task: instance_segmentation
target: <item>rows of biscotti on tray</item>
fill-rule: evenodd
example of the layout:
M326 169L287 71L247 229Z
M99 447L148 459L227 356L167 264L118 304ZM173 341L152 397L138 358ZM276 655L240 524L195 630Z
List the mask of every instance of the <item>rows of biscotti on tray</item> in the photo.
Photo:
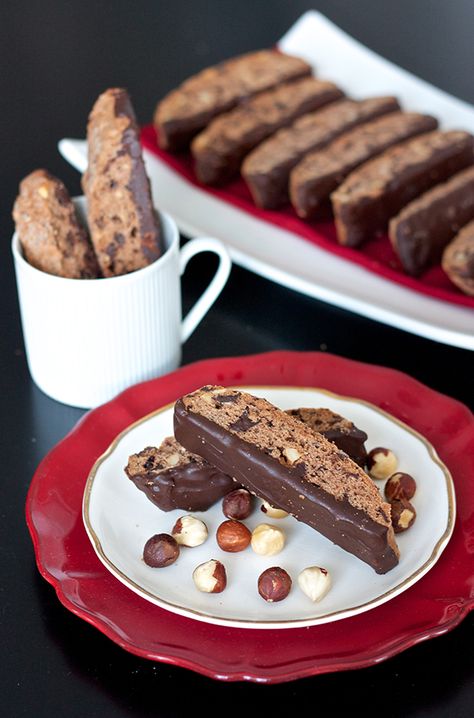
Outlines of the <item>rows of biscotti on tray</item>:
M84 279L122 275L147 266L159 258L162 251L161 231L159 219L153 207L149 182L144 165L139 137L139 129L128 93L123 89L111 88L99 96L90 114L87 129L88 151L88 168L81 181L87 202L86 212L88 229L85 227L63 182L45 169L38 169L22 180L13 213L19 239L25 259L33 266L45 272L65 278Z
M273 50L263 50L229 60L193 76L166 96L157 106L154 121L160 146L171 153L191 149L197 178L207 185L222 185L241 173L256 204L263 209L277 209L291 201L297 215L306 220L318 219L332 209L336 223L338 241L344 246L357 247L388 227L391 242L404 270L415 277L440 261L449 278L464 292L474 295L474 225L470 224L474 217L474 137L461 130L439 131L437 120L431 116L402 110L395 97L375 97L359 100L348 99L334 83L314 78L310 65L301 59ZM460 238L455 236L467 224Z
M370 565L379 573L385 573L397 565L400 555L394 536L411 527L417 515L411 501L416 489L415 479L409 474L397 471L398 459L392 450L381 446L366 452L367 434L347 419L326 408L301 408L283 411L264 400L241 391L213 386L206 386L176 402L174 416L175 436L166 438L159 447L148 447L129 457L126 474L149 499L163 511L178 509L186 511L167 532L153 535L144 546L143 559L151 567L162 568L175 563L183 547L201 546L209 537L205 517L199 518L189 512L204 512L221 499L225 519L217 528L215 539L220 551L234 553L250 549L262 557L272 557L281 552L286 543L285 530L268 520L294 518L307 524L339 546ZM283 600L290 592L295 567L271 566L255 577L260 595L269 602ZM194 583L199 590L211 593L221 592L228 585L225 558L213 556L197 566L193 574ZM298 568L298 585L312 601L321 601L331 586L329 567L312 565ZM266 519L251 531L244 522L255 510L255 496ZM386 480L383 499L373 480Z

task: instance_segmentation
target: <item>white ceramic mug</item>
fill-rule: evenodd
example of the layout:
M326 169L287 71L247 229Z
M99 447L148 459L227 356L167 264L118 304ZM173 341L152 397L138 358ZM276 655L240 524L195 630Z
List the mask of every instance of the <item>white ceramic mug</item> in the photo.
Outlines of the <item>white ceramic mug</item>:
M159 259L147 267L123 276L91 280L69 279L50 275L33 267L24 259L17 235L13 235L12 244L26 353L31 376L40 389L52 398L69 405L85 408L97 406L132 384L166 373L178 367L181 360L181 346L191 334L219 295L229 276L231 261L223 244L216 239L206 238L193 239L180 250L178 229L173 219L162 212L160 216L166 250ZM219 266L209 285L183 320L181 312L180 278L191 258L198 253L211 251L219 256ZM85 198L75 199L77 210L83 217L85 212Z

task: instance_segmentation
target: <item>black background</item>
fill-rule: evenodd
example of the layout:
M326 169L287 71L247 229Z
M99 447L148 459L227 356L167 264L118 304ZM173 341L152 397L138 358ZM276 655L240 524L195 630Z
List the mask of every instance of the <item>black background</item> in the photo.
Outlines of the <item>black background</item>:
M129 88L140 122L149 122L157 99L179 82L202 67L232 55L273 44L305 9L316 8L371 48L436 85L473 103L474 3L470 0L356 0L325 2L297 0L181 0L146 2L51 2L4 2L0 4L1 248L0 275L0 368L2 465L0 511L0 653L0 710L4 716L178 716L197 711L224 717L232 707L278 715L294 710L389 716L473 716L473 617L449 634L413 648L378 666L359 671L317 677L272 687L243 684L225 685L175 667L148 662L128 654L61 606L52 588L39 576L24 519L24 500L34 469L46 452L65 435L83 413L48 400L32 383L26 367L9 245L12 229L10 211L20 178L41 165L63 178L72 194L79 194L79 175L60 158L55 145L62 136L83 137L89 109L102 89L117 85ZM473 407L472 356L469 352L428 341L301 296L234 267L230 280L219 300L184 348L184 364L203 357L244 354L278 348L324 350L359 360L395 367ZM197 259L187 272L183 293L185 308L199 295L212 269Z

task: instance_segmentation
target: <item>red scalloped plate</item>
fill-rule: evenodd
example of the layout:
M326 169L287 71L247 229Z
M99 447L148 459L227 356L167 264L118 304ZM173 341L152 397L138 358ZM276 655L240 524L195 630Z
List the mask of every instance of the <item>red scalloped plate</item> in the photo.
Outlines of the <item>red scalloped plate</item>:
M245 680L266 683L276 683L312 675L373 665L419 642L441 634L455 627L474 606L473 570L474 542L474 417L464 405L429 388L400 372L319 353L274 352L252 356L207 360L192 364L164 377L134 386L108 403L86 414L69 435L46 456L36 471L26 501L26 516L41 574L54 586L61 602L70 610L96 627L120 646L139 656L188 668L213 678L230 681ZM278 630L251 630L215 626L173 614L144 600L121 584L98 560L81 521L83 492L90 469L119 432L139 418L204 384L314 386L370 401L414 428L429 440L452 473L459 507L453 536L436 566L409 590L374 610L342 621L307 628L285 629L283 652L281 648L282 633Z

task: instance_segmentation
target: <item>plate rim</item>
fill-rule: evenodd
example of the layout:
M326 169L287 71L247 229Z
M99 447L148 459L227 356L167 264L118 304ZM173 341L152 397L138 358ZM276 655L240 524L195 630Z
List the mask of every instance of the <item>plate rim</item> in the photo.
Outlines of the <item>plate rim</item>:
M84 489L82 505L82 522L96 555L109 572L132 591L154 605L190 619L213 625L250 630L281 630L311 627L346 619L369 611L391 600L408 589L424 576L437 562L448 544L453 532L456 518L456 495L451 473L439 456L434 446L419 432L388 412L365 400L340 394L320 387L254 384L250 386L232 387L227 388L277 390L297 390L318 392L337 399L362 405L381 415L413 436L422 443L430 458L440 469L444 478L447 496L447 521L443 532L434 545L426 561L398 584L370 601L326 614L317 618L268 620L224 618L190 608L186 608L157 596L133 580L108 557L94 528L90 516L91 498L95 480L100 467L105 463L125 436L144 423L172 408L176 402L170 402L135 421L123 429L112 441L103 453L97 458L88 475Z

